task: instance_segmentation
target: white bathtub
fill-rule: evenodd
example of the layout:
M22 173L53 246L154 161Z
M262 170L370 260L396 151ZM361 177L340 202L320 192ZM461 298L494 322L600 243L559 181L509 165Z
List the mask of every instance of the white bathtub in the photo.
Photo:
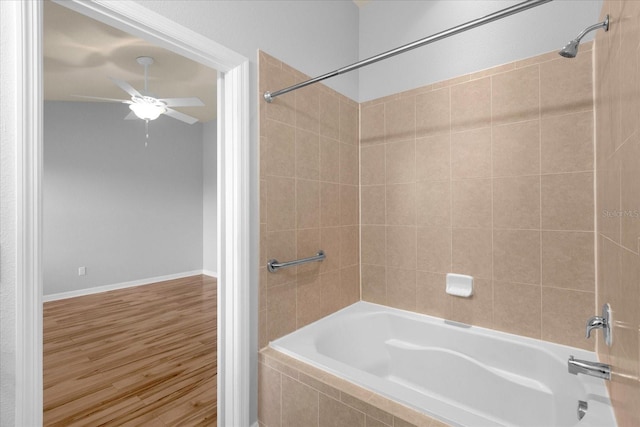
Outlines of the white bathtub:
M339 376L453 426L477 427L484 426L550 427L555 426L604 427L616 425L604 381L596 378L567 373L567 361L570 355L596 362L596 353L482 328L450 323L440 319L364 302L359 302L269 344L274 349ZM579 399L588 402L588 411L582 420L578 422L577 409Z

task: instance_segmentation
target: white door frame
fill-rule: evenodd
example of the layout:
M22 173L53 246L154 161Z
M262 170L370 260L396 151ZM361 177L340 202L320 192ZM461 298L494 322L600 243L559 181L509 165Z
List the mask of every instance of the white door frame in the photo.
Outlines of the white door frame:
M252 260L250 252L250 94L249 63L246 58L132 1L84 0L57 1L62 5L218 70L218 198L218 273L218 426L250 426L250 307L249 294ZM19 86L17 112L17 240L16 279L17 283L16 320L16 426L42 426L43 389L42 368L42 104L42 3L38 1L22 1L16 19L18 37L17 56Z

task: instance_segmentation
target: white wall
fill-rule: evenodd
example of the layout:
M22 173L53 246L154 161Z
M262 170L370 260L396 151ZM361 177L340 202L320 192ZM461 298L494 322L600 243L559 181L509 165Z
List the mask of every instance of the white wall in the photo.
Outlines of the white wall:
M149 123L149 144L145 148L145 123L140 120L122 120L129 111L126 105L114 103L78 102L44 102L44 199L43 203L44 273L43 292L45 296L193 271L202 269L203 185L203 142L202 123L190 125L165 116ZM79 276L77 269L82 266L86 267L87 275Z
M556 0L529 10L425 46L361 69L359 79L359 100L363 102L509 62L560 49L586 27L597 23L603 0ZM431 1L377 0L369 3L361 9L359 29L359 53L361 59L367 58L516 4L522 1L486 0L445 0ZM593 38L591 34L582 40L587 41Z
M203 169L203 224L202 229L203 263L202 267L205 272L217 276L217 175L217 122L214 120L209 122L203 123L203 151L202 155Z

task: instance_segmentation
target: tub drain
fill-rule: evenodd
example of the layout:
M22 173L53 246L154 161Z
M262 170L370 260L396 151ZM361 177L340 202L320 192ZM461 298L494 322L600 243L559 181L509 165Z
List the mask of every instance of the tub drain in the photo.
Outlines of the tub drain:
M578 420L580 420L584 417L587 412L588 408L588 403L585 401L579 400L578 403L577 410L577 414Z

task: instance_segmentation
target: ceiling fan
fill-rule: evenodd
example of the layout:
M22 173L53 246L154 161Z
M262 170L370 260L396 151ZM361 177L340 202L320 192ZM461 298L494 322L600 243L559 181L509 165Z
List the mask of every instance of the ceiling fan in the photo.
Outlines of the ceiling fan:
M156 119L162 114L184 122L190 124L196 123L198 119L168 107L191 107L204 106L204 104L198 97L180 98L156 98L148 90L148 67L154 63L153 58L144 56L136 58L137 62L144 67L144 91L138 91L125 81L111 77L110 78L115 84L131 96L129 100L76 95L75 96L83 98L101 100L111 102L120 102L129 105L131 112L124 118L127 120L141 119L147 121Z

